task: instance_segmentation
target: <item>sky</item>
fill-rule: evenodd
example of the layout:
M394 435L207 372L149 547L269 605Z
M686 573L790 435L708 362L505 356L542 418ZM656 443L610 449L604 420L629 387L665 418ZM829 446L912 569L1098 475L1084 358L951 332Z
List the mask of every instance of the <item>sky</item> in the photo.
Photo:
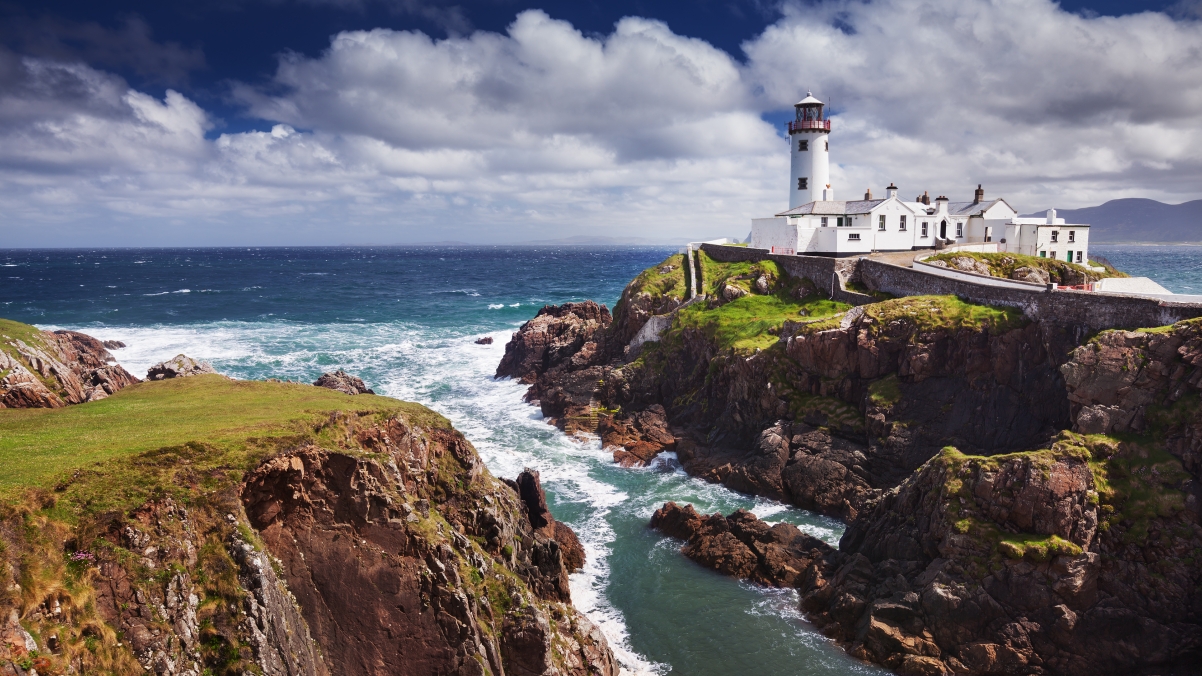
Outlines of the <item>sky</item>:
M1136 196L1173 203L1202 198L1202 0L1119 2L1106 0L707 0L693 2L480 0L447 3L419 0L0 1L0 247L406 244L457 241L483 245L594 236L662 243L747 235L751 220L787 209L789 169L784 123L809 90L830 104L832 181L838 199L855 199L895 182L906 199L925 192L967 200L978 183L1022 212L1093 205Z

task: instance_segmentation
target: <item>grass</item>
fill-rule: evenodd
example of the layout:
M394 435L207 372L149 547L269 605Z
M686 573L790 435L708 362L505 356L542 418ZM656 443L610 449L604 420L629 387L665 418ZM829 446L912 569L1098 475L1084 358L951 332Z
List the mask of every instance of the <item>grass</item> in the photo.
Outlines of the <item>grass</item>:
M702 331L721 349L733 349L737 352L745 353L766 348L777 342L779 331L785 321L826 317L846 311L850 306L812 294L801 299L791 298L786 291L769 295L750 295L741 297L712 309L699 304L688 307L677 314L673 329L696 329Z
M674 297L682 301L687 294L685 271L686 262L684 254L674 254L658 264L644 270L629 284L631 295L642 293L648 293L654 297ZM666 273L661 272L661 269L670 265L673 269Z
M0 350L21 361L14 346L16 340L20 340L33 347L44 347L41 330L31 325L0 318Z
M950 262L953 258L968 257L983 262L987 265L992 276L1007 278L1017 269L1023 267L1039 268L1047 272L1052 281L1061 284L1068 284L1064 280L1068 274L1091 281L1109 277L1125 277L1129 276L1107 265L1105 271L1099 272L1091 270L1085 266L1055 259L1009 253L949 252L934 255L925 259L926 262L939 261Z
M868 324L870 334L875 337L883 334L902 335L933 331L984 330L995 336L1025 326L1030 322L1017 308L972 304L950 295L946 296L913 296L889 300L862 306L864 313L862 321ZM832 317L826 320L805 325L799 330L803 333L813 333L839 328L840 318Z
M882 408L888 408L900 401L902 397L899 381L896 374L892 374L887 377L873 382L870 384L868 389L871 402L875 405Z
M300 384L250 381L234 381L215 374L135 384L103 400L59 409L0 409L0 495L20 486L41 487L52 485L60 476L96 463L119 463L136 454L200 443L214 452L245 448L251 438L260 442L294 437L337 410L370 413L401 412L422 426L450 426L446 420L423 407L380 396L358 395L353 397L327 389Z
M751 285L758 276L765 275L771 280L782 280L786 278L775 261L742 261L727 263L715 261L702 250L697 252L701 267L702 286L699 292L711 296L720 295L722 289L728 282L751 292Z

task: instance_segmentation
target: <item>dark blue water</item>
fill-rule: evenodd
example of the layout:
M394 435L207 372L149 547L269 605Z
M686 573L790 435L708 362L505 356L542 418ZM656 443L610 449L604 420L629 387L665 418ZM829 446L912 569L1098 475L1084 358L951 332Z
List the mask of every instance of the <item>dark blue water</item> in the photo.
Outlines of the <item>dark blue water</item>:
M1134 276L1149 277L1174 293L1181 294L1202 294L1202 246L1192 245L1157 245L1153 246L1125 245L1093 245L1089 251L1105 257L1120 270Z
M447 416L472 440L495 475L513 477L526 465L541 470L554 514L577 529L589 555L585 570L572 576L573 601L602 626L627 670L633 673L681 673L694 676L879 673L845 656L801 619L794 592L762 589L717 575L682 558L675 543L646 528L652 512L665 501L691 502L707 512L749 508L768 520L787 520L830 542L837 541L842 526L831 520L764 500L755 500L683 475L668 456L657 467L634 470L617 467L596 441L571 440L544 422L536 409L522 402L522 385L491 378L510 333L545 304L592 298L612 305L633 275L673 253L671 249L499 248L303 248L162 250L0 251L0 316L52 328L72 328L129 344L114 354L132 372L140 376L152 364L180 353L210 361L222 372L241 378L276 377L312 381L323 371L341 368L360 375L380 393L426 404ZM494 336L493 346L475 345L475 337Z

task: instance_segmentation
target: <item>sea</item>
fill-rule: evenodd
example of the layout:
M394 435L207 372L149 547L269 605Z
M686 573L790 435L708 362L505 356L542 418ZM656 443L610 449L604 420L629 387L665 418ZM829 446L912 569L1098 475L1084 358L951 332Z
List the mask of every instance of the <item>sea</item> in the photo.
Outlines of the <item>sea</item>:
M884 674L883 670L849 658L802 617L795 591L763 588L704 569L679 554L681 543L647 528L653 511L667 501L692 504L705 513L746 508L769 522L787 521L835 546L844 529L838 521L768 500L750 497L686 476L672 454L663 454L651 468L618 468L596 439L571 438L545 422L538 408L523 402L524 385L493 375L511 334L544 305L592 299L612 306L634 275L677 251L670 247L316 247L312 248L261 248L0 250L0 316L50 329L71 329L128 345L112 353L129 372L142 377L151 365L181 353L211 362L219 372L238 378L313 381L323 372L341 369L362 377L377 393L424 404L449 418L473 443L495 477L515 477L524 467L539 470L553 515L576 529L587 551L587 566L570 578L574 603L602 628L627 674L759 675ZM1151 277L1176 293L1202 293L1202 246L1096 246L1092 249L1129 274ZM491 346L474 342L488 335Z

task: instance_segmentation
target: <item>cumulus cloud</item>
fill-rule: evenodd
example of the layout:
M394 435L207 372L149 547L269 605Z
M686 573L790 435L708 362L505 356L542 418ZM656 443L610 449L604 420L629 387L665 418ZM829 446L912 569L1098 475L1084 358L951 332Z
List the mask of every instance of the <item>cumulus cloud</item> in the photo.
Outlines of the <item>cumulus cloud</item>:
M905 188L967 191L968 185L984 181L1032 207L1037 203L1081 206L1119 197L1144 196L1168 199L1197 197L1202 171L1202 123L1202 25L1151 12L1119 17L1087 17L1067 12L1047 0L984 1L898 0L885 3L827 2L814 6L788 5L783 18L746 46L750 64L748 77L763 85L767 105L784 106L806 85L833 99L840 116L833 137L845 184L859 188L895 180Z
M744 47L743 61L654 20L626 17L607 36L586 35L538 10L522 12L504 34L483 32L437 40L420 32L380 30L339 33L318 57L284 54L271 82L237 84L232 99L272 130L211 136L212 120L197 104L175 90L158 99L134 90L119 78L83 64L0 54L0 213L32 244L49 223L78 224L80 233L136 233L157 243L290 243L389 242L452 239L492 242L591 234L679 239L746 233L749 217L773 214L787 202L787 144L774 124L808 88L834 102L833 184L844 198L897 181L906 197L925 190L965 198L977 182L1021 209L1082 206L1128 195L1179 201L1198 197L1202 180L1202 25L1177 13L1091 18L1064 12L1047 0L890 0L831 0L812 5L784 5L782 17Z

